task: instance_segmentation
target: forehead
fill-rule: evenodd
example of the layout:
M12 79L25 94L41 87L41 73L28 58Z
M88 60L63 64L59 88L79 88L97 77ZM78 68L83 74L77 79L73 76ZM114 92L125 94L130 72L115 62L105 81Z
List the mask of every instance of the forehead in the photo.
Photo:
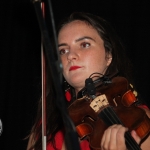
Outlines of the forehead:
M100 38L100 37L97 31L89 24L83 21L78 20L74 20L76 21L73 21L63 26L60 31L58 35L58 40L59 40L66 37L81 36L93 36L95 38Z
M84 26L91 27L92 29L92 27L88 22L80 20L75 20L73 21L72 21L66 24L62 27L62 29L67 27L80 26Z

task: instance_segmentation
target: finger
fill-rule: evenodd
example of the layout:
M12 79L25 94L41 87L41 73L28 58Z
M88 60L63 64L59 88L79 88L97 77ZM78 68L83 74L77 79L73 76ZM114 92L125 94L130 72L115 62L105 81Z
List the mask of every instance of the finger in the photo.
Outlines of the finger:
M109 144L111 132L111 126L107 128L104 132L101 142L101 148L103 149L107 149L107 148Z
M110 146L110 140L114 140L117 138L111 138L112 133L112 129L116 127L114 126L118 126L117 125L114 125L110 126L108 129L107 127L107 131L106 129L103 135L101 143L101 147L104 149L108 149ZM114 135L114 137L115 137L115 136Z
M110 136L110 130L108 128L106 131L105 129L101 142L101 148L102 150L107 149L107 146L109 142Z
M128 129L124 127L121 125L115 125L117 124L110 126L107 130L106 129L102 138L101 144L102 150L107 149L118 149L125 150L126 148L124 135L125 133Z
M120 150L126 149L125 141L124 134L127 130L127 128L126 128L121 125L114 125L116 126L112 126L111 132L109 145L109 149L122 149Z
M125 127L121 125L119 125L118 128L118 130L116 134L116 141L117 149L122 149L122 150L126 149L125 138L124 133L125 135L125 133L128 129Z
M131 134L135 141L139 144L141 140L141 139L137 134L135 130L133 130L132 129Z
M113 125L111 129L111 133L110 138L109 148L114 149L116 149L117 146L116 137L117 139L116 135L118 131L118 128L121 126L117 125Z

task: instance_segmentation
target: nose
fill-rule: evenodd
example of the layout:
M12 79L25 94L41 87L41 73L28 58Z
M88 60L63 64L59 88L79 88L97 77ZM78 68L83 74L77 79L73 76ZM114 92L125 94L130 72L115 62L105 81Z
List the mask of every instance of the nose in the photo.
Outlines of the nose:
M74 50L70 50L67 56L68 61L77 60L79 56L77 52L77 51Z

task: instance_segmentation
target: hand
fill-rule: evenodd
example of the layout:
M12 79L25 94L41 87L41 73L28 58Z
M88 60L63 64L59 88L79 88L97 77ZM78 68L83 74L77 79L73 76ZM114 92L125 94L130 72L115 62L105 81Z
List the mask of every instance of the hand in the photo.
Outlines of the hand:
M140 138L134 130L133 131L132 129L131 134L135 141L139 144L141 140Z
M123 125L116 125L116 124L111 126L106 130L105 131L102 138L101 145L101 150L127 150L127 148L125 144L125 140L124 135L127 130L128 132L128 129L127 128L122 126ZM140 141L140 138L139 137L134 130L133 132L132 130L131 134L133 138L134 138L137 143L141 142Z

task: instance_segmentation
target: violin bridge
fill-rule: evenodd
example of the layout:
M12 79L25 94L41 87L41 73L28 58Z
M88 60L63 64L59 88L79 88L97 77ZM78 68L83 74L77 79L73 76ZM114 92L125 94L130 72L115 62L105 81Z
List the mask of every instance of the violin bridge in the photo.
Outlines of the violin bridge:
M109 105L108 101L105 94L98 96L91 102L90 107L96 112L100 111L99 110L107 105Z

